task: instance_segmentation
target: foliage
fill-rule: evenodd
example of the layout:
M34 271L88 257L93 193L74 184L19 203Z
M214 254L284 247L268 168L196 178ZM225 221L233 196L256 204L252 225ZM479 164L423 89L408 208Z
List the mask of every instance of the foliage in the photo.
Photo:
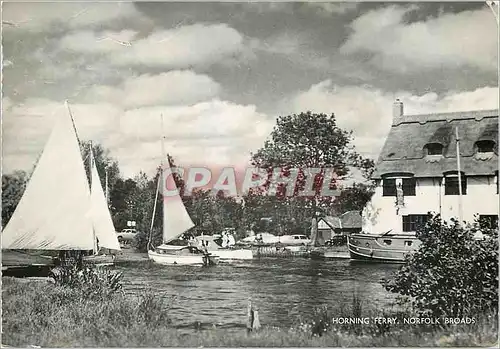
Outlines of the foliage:
M122 272L114 272L105 268L97 268L91 264L87 265L82 268L78 268L76 264L71 263L62 265L54 269L51 273L56 285L78 290L84 298L101 299L106 299L113 294L122 290Z
M441 316L456 317L472 316L490 309L498 310L498 231L482 227L477 223L463 227L455 219L451 223L443 222L438 215L430 219L424 228L417 232L417 236L421 241L421 246L398 271L393 279L384 281L384 285L387 290L409 297L409 301L419 314L437 317ZM474 240L474 234L480 229L487 237L483 240Z
M359 167L366 176L370 176L373 166L373 160L362 158L355 150L352 144L352 133L339 128L334 115L316 114L309 112L302 113L279 117L269 139L265 142L264 146L252 155L252 162L255 166L266 169L270 172L274 167L282 167L282 176L288 176L292 167L301 169L298 174L297 181L293 197L283 195L285 189L283 185L278 185L278 196L263 198L264 206L272 207L272 211L267 210L266 216L271 216L275 232L279 234L295 232L309 234L311 217L318 211L328 215L347 211L354 207L357 209L369 199L370 191L367 186L358 186L341 197L321 196L321 188L327 185L330 189L339 188L339 183L349 172L349 167ZM309 196L297 195L305 186L308 174L302 171L306 168L316 168L322 171L314 177L313 195ZM333 169L334 175L330 183L322 183L327 179L325 169Z
M365 206L374 194L374 188L372 185L360 183L355 183L351 186L342 189L340 194L333 203L332 208L336 214L341 214L350 211L362 211Z
M45 347L118 347L139 346L144 346L147 337L156 331L168 329L170 325L169 310L171 306L166 298L155 295L149 291L136 296L130 296L120 292L116 292L104 298L90 297L79 287L70 287L45 283L7 278L3 278L2 283L3 290L2 315L2 343L25 347L33 344Z
M16 171L12 174L2 175L2 226L5 226L14 212L16 207L20 200L24 192L26 186L27 180L27 176L26 172L22 171Z
M102 188L105 188L106 172L108 175L108 185L110 188L115 186L115 184L121 177L118 162L111 157L108 149L104 148L101 144L84 140L80 145L82 157L86 165L85 167L89 181L91 177L90 172L90 165L89 154L90 146L92 143L92 151L95 165L101 181Z

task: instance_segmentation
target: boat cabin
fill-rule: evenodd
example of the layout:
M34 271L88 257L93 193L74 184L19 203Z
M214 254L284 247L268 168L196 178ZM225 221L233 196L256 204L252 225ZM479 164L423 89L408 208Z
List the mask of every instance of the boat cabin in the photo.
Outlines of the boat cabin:
M186 245L182 246L182 245L178 246L166 245L161 245L155 248L155 252L159 254L180 255L192 255L194 254L198 255L202 255L203 251L195 246Z

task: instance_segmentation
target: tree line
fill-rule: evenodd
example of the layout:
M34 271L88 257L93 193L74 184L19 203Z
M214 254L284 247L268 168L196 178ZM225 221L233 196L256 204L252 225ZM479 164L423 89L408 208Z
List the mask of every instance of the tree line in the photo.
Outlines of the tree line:
M305 168L334 169L336 177L327 185L331 188L340 190L340 197L325 197L320 195L320 189L326 177L324 171L316 176L312 193L308 196L284 196L284 186L279 185L276 196L265 195L256 190L249 192L247 196L240 198L230 197L223 192L213 193L207 190L196 190L189 196L184 195L184 182L178 175L173 176L180 191L182 199L195 225L193 234L221 232L224 228L235 228L238 238L243 238L248 230L256 232L267 231L278 235L297 233L309 235L311 220L314 214L331 215L339 215L345 212L355 210L361 211L373 193L373 184L369 179L374 167L373 161L359 155L354 148L352 132L344 130L338 126L334 115L305 113L277 117L276 125L262 147L251 155L251 165L271 171L277 167L282 168L285 175L292 168ZM159 170L153 177L141 172L133 178L124 178L120 171L119 164L101 144L91 143L96 164L104 189L106 172L109 191L109 208L115 227L119 231L127 227L127 221L135 221L137 230L144 233L139 238L138 245L141 249L145 247L152 221L154 241L161 242L161 199L158 195L156 215L152 217L158 182ZM2 227L7 223L21 197L30 175L23 171L17 171L11 174L2 175ZM356 182L346 187L342 185L342 180L349 176L351 168L359 168L366 179L362 182ZM81 142L82 158L87 161L90 146L88 142ZM297 178L297 190L303 188L306 182L305 174L301 172ZM171 167L176 167L175 160L169 155L168 160Z

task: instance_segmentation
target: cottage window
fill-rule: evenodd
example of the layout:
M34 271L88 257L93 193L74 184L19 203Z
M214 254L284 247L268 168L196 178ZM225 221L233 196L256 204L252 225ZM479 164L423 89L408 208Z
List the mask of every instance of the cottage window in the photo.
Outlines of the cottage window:
M396 179L383 179L383 196L396 196Z
M402 183L403 195L406 196L415 196L416 194L416 179L414 178L403 178Z
M390 245L392 244L392 240L384 240L384 243L389 246Z
M495 143L494 141L488 140L484 140L476 142L477 152L480 153L491 153L494 151Z
M479 221L486 225L489 228L493 229L497 229L498 227L498 216L496 215L480 215L479 217Z
M417 231L417 229L422 227L426 224L428 219L428 215L424 215L414 214L412 215L406 215L402 217L403 219L403 232L412 232Z
M402 184L403 196L416 196L416 178L402 178ZM394 179L383 179L383 196L397 196L397 180L393 178Z
M445 195L459 195L459 180L458 175L451 175L445 177ZM466 178L463 174L461 177L461 182L462 194L465 195L467 194L467 180Z
M412 246L413 242L414 241L405 241L405 246L409 246L407 247Z
M426 145L427 153L427 155L442 155L443 153L443 145L439 143L431 143Z

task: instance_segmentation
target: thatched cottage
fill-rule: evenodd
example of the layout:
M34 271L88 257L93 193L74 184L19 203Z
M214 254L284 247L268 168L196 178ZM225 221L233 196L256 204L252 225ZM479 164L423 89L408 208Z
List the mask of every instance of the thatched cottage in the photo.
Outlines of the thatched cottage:
M404 115L403 104L398 99L393 105L393 123L376 165L372 178L376 181L375 193L363 212L363 232L381 233L391 230L395 232L413 232L419 224L423 224L429 211L440 214L444 219L461 218L465 221L473 221L476 214L498 225L499 196L498 183L498 110L490 110L414 115ZM457 132L459 137L461 190L460 194L457 158Z

